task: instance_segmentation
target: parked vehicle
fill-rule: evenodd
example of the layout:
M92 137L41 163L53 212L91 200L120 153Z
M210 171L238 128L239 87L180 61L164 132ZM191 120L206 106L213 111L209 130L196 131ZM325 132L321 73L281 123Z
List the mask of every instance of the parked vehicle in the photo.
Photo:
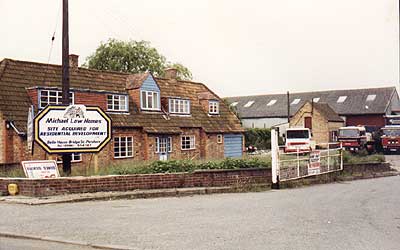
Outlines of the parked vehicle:
M366 149L371 154L374 150L374 141L371 133L367 132L365 127L363 126L349 126L347 127L343 127L339 128L338 135L338 141L342 143L343 148L352 152L355 152Z
M307 152L311 151L312 148L311 143L311 134L310 129L306 128L288 128L286 131L286 136L284 152Z
M381 142L382 146L382 147L385 153L393 152L397 152L400 151L400 125L387 125L382 128Z

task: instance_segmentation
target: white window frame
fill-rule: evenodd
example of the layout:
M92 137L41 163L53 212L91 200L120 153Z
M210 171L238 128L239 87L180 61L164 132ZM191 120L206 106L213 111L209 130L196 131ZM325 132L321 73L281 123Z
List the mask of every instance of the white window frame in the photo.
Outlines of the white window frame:
M133 137L131 136L115 136L113 142L113 155L115 159L128 158L133 158L134 156L133 151L134 153ZM122 149L122 144L125 143L125 149L124 151L120 150ZM130 144L131 149L129 152L129 142ZM122 152L124 152L124 155L122 155ZM115 150L118 149L118 152ZM129 141L130 138L130 143Z
M42 89L40 89L38 90L39 94L38 98L39 100L39 106L38 104L39 109L43 109L44 108L48 105L53 105L62 104L62 91L58 90ZM71 104L74 104L75 103L74 96L74 92L70 91L70 98ZM47 99L45 105L43 105L42 97L44 97L42 93L47 92L47 96L45 98ZM49 101L53 98L54 99L55 97L55 102L53 101Z
M143 110L160 111L160 92L154 91L141 90L140 98L141 102L141 109ZM152 99L151 104L151 106L149 106L149 101L150 97ZM156 96L158 97L154 98L156 94ZM144 98L143 96L144 94Z
M209 114L213 114L214 115L219 114L219 101L211 100L213 101L209 101Z
M82 153L72 153L71 158L72 159L71 162L73 163L82 162ZM63 163L62 162L62 156L58 156L60 157L57 157L56 162L59 164Z
M193 135L182 135L181 138L181 150L192 150L196 148L195 143L195 136ZM184 147L184 143L185 141L185 145L186 147L186 142L189 142L189 148Z
M169 113L174 114L190 114L190 107L191 105L190 100L186 99L170 98L169 101Z
M171 153L172 151L172 137L168 137L167 136L168 140L166 147L167 147L167 151L165 152ZM163 137L157 137L155 138L156 142L155 151L156 153L160 153L160 139Z
M217 137L217 143L219 144L223 143L223 135L222 134L218 134Z
M339 96L338 100L337 98L337 103L341 103L345 102L345 101L347 98L347 96Z
M128 112L128 96L126 95L108 94L107 97L107 111L124 112ZM125 103L124 104L124 105L121 104Z
M295 105L300 104L298 103L302 100L299 98L297 98L293 100L291 104L291 105Z

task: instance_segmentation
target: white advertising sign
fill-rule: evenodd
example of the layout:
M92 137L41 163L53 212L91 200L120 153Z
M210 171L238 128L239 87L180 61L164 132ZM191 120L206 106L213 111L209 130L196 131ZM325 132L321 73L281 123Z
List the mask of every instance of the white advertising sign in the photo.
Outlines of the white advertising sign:
M56 161L52 160L44 160L40 161L22 161L22 164L26 177L33 179L50 178L55 178L60 177Z
M320 158L320 151L313 151L311 152L310 153L310 158L308 168L308 174L310 175L315 174L319 174L320 172L320 167L321 163Z
M91 152L99 152L111 139L111 118L98 107L92 107L81 105L71 105L69 106L61 105L59 106L48 106L35 117L35 141L45 149L48 153Z

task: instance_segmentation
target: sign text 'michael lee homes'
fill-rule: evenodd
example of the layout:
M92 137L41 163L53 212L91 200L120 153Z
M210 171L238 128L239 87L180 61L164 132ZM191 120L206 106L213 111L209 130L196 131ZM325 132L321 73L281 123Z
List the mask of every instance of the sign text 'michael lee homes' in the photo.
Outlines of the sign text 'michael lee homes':
M95 152L100 150L111 138L111 120L99 107L86 107L82 105L73 105L68 107L64 106L49 106L35 117L35 139L47 152Z

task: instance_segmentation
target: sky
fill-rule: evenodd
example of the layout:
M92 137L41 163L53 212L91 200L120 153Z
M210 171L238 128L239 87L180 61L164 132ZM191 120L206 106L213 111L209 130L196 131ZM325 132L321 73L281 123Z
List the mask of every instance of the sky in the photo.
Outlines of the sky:
M190 69L196 81L204 83L222 97L233 96L312 91L335 89L399 86L399 0L249 0L245 1L225 0L148 0L144 1L130 0L69 0L70 34L70 53L80 54L80 65L103 42L111 38L123 40L146 40L170 61L182 63ZM0 0L0 58L7 58L48 63L61 64L61 0ZM51 47L51 38L54 31L56 39Z

